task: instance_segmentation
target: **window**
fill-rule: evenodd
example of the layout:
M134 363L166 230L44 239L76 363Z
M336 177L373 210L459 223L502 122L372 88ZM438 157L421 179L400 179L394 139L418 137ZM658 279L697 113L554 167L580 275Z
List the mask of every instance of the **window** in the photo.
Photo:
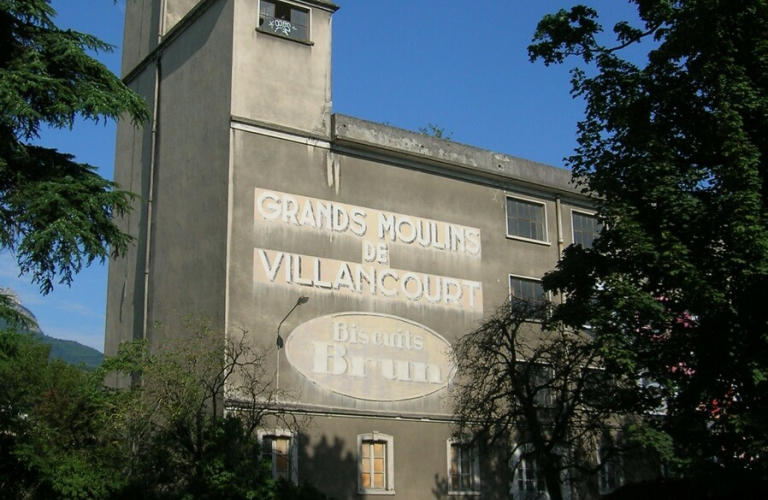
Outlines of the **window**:
M510 275L510 295L511 299L515 299L529 303L532 309L544 304L547 300L543 287L540 280Z
M612 492L623 485L623 475L621 471L621 458L619 455L603 456L602 450L598 450L600 462L600 468L598 474L598 485L600 494L604 495Z
M309 41L309 10L301 8L285 2L274 0L261 0L260 7L259 29L271 33L299 40Z
M359 464L358 487L359 493L372 494L394 494L393 437L375 432L371 434L358 435L358 448Z
M507 237L513 237L522 238L535 241L548 242L546 227L546 223L545 204L511 197L507 197L506 201L507 221Z
M554 376L552 368L542 364L535 363L531 364L523 364L523 369L526 370L530 382L531 390L533 391L534 403L538 406L544 408L553 408L555 404L552 387Z
M513 498L522 500L549 499L542 469L533 455L530 447L523 446L516 449L513 455L513 461L512 465L514 474L511 491Z
M587 248L591 247L600 230L600 225L597 218L593 215L576 211L572 211L572 219L573 243Z
M450 493L459 494L479 494L479 460L476 446L458 441L448 440L448 471L450 482Z
M263 459L272 464L272 474L274 479L283 478L293 482L297 482L297 456L295 442L295 435L288 431L278 430L276 431L259 431L258 435L261 446Z

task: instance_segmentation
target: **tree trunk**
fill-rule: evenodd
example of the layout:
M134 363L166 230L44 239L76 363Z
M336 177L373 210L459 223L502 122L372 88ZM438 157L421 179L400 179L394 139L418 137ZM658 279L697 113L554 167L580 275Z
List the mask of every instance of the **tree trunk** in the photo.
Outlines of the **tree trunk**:
M547 454L542 462L544 478L550 500L563 500L563 496L561 488L560 473L557 461L558 461L558 457Z

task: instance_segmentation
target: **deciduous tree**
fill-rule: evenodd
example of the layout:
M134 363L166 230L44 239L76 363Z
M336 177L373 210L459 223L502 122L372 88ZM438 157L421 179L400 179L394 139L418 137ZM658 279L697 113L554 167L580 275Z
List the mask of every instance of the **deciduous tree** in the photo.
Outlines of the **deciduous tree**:
M41 499L105 500L111 498L128 483L123 471L121 448L116 444L109 425L110 392L104 391L100 377L58 360L48 361L49 347L29 335L0 330L0 489L5 497L34 500Z
M555 310L555 318L574 329L589 322L607 367L612 373L632 373L655 380L667 395L666 427L673 437L681 455L700 465L765 469L768 459L768 314L764 293L768 286L768 186L768 3L761 0L632 0L639 18L614 24L615 40L604 43L597 11L581 5L545 17L539 24L529 56L551 65L576 56L586 65L573 71L573 94L586 102L586 116L578 126L578 148L567 161L576 182L593 199L604 227L593 248L569 247L556 270L544 279L545 288L563 293L567 300ZM623 48L644 42L648 57L639 64L624 56Z
M277 487L271 476L271 468L264 468L255 432L258 427L266 425L268 415L284 428L297 430L302 420L287 413L275 412L273 404L277 396L271 375L266 372L268 350L249 342L246 332L233 331L226 336L203 319L189 318L184 321L185 330L172 337L168 344L156 346L150 351L145 341L121 345L118 355L105 361L103 373L118 372L135 377L136 383L124 391L115 415L115 429L129 445L129 475L136 478L127 498L179 498L216 499L224 497L234 499L269 498ZM280 393L280 400L285 402L289 395ZM225 398L229 406L225 415Z
M632 398L635 379L613 377L602 370L599 354L590 336L580 331L568 331L562 328L541 328L551 304L536 304L512 298L475 330L463 336L454 344L453 355L457 368L456 379L451 390L454 401L454 416L457 433L512 447L512 464L516 482L525 462L538 464L551 499L563 499L564 477L577 482L594 475L600 468L595 451L601 445L604 461L623 451L627 446L617 440L623 427L639 421L632 416L636 403ZM542 478L528 478L527 486L534 487Z

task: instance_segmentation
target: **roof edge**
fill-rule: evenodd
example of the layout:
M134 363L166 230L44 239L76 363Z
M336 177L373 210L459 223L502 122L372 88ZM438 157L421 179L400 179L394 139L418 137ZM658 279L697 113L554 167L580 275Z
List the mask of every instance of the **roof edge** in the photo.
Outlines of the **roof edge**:
M508 155L377 123L339 114L332 114L331 138L333 143L364 151L385 150L394 155L432 164L450 165L476 172L482 175L512 179L525 183L578 195L582 192L573 185L571 172L565 169L523 159Z

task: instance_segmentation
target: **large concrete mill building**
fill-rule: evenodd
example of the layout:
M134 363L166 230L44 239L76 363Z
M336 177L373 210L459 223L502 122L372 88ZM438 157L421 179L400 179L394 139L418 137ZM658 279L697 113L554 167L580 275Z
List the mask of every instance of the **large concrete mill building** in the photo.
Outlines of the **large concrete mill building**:
M275 472L311 482L340 500L388 495L410 500L459 495L506 498L520 483L490 470L493 466L472 448L450 440L450 409L446 397L453 369L448 355L450 344L513 294L532 298L541 294L539 278L554 266L564 245L592 237L595 225L587 202L570 185L568 171L345 116L331 113L331 27L336 5L322 0L138 0L127 2L122 77L148 101L154 116L151 126L136 128L123 122L119 127L115 179L124 188L142 195L134 212L120 223L138 240L125 259L110 261L106 354L114 354L120 342L148 336L151 345L162 343L162 333L151 328L156 321L172 327L187 313L203 314L224 331L236 324L265 345L274 345L277 326L302 296L308 298L281 325L286 347L280 351L279 386L300 395L294 407L313 416L312 425L298 434L264 428L265 444L275 449Z

